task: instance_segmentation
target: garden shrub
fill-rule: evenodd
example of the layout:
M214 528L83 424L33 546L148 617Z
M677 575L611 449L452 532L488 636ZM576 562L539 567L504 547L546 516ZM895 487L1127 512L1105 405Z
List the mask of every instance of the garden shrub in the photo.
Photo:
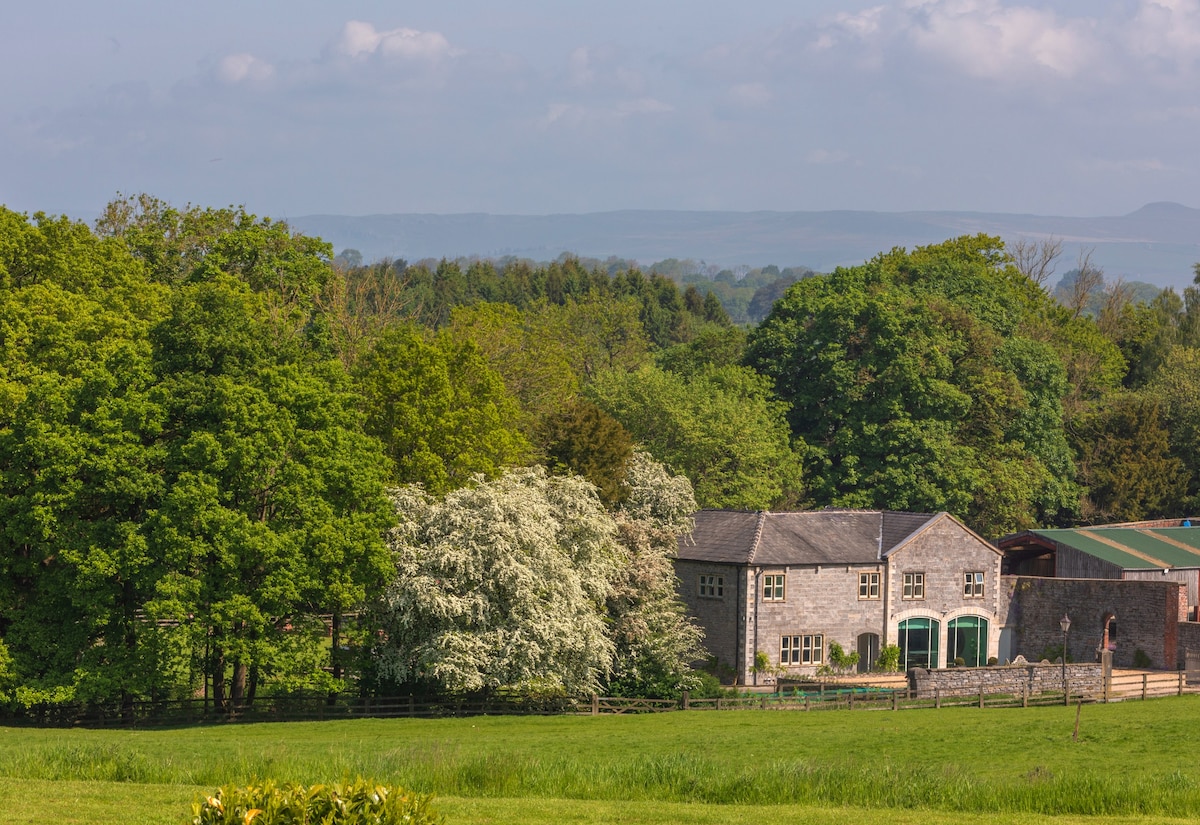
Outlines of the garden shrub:
M212 795L193 803L191 825L326 825L436 825L444 821L430 809L431 797L413 793L397 787L390 788L359 778L354 783L306 786L295 784L276 785L271 779L245 786L224 786Z
M900 662L900 649L898 645L893 644L883 645L879 652L875 664L875 670L881 672L895 672L899 670Z

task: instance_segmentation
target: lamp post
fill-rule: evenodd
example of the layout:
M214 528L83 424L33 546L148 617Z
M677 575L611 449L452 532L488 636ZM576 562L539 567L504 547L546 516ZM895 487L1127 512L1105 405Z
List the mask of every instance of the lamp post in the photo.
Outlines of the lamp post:
M1067 637L1071 621L1065 612L1063 617L1060 621L1060 627L1063 635L1062 656L1062 676L1064 695L1065 697L1067 693L1066 659L1067 653Z

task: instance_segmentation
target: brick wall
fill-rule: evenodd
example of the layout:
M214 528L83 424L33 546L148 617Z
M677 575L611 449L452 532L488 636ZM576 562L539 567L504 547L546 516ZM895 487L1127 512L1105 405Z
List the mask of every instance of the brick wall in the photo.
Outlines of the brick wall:
M1075 662L1095 662L1102 636L1104 616L1115 614L1114 667L1132 667L1137 649L1144 652L1154 668L1175 669L1178 656L1178 624L1182 584L1171 581L1142 581L1095 579L1067 579L1003 576L1001 585L1006 591L1000 599L1005 611L1001 621L1014 631L1014 652L1032 661L1040 659L1044 650L1062 645L1060 620L1065 612L1072 620L1067 642L1069 657Z
M1024 691L1031 695L1046 692L1061 692L1063 688L1063 669L1061 664L1031 664L976 668L914 669L908 673L909 687L920 697L973 695L983 691L989 694L1005 693L1019 695ZM1072 694L1095 696L1103 694L1103 675L1101 664L1067 664L1066 669L1067 683Z

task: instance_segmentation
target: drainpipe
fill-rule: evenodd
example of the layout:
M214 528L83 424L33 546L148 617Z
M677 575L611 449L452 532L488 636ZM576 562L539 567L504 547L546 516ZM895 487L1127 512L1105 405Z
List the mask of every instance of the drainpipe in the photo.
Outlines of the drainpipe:
M882 598L882 605L883 609L881 638L880 649L884 646L890 643L888 633L890 622L890 597L892 578L891 564L889 560L881 559L882 563L882 585L883 589Z
M741 575L745 571L735 567L736 573L734 577L735 585L735 602L736 606L735 621L735 641L731 663L735 667L734 686L738 685L739 675L736 671L736 662L738 658L744 659L744 647L742 643L744 633L743 629L745 622L745 599L744 595L745 576Z

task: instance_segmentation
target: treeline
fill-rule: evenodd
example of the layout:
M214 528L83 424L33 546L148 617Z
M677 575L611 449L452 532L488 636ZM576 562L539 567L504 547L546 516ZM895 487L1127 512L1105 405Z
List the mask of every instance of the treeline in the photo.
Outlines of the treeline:
M210 695L218 704L245 703L265 691L526 690L664 694L696 683L699 634L681 610L669 558L695 507L763 508L841 506L953 512L987 537L1028 527L1174 515L1194 507L1200 468L1200 289L1137 303L1112 288L1101 303L1067 305L1046 294L1044 273L985 235L883 254L860 266L795 279L756 328L733 323L715 292L633 268L579 263L335 261L328 245L237 209L176 209L146 196L115 201L94 226L0 210L0 509L0 695L14 701L103 701Z
M333 267L329 245L238 209L178 209L144 196L112 203L94 228L62 218L0 211L0 509L0 696L21 703L210 696L219 707L247 703L266 690L516 689L664 693L692 684L699 634L681 612L669 557L696 504L690 483L637 450L635 434L602 408L591 386L604 386L611 404L633 392L637 371L684 381L653 363L663 353L726 393L728 414L763 414L786 452L783 418L747 368L734 366L742 338L715 302L636 271L601 277L572 264L494 274L385 265L344 270ZM680 419L671 446L684 462L700 455L696 398L679 391L660 402ZM709 495L758 489L761 479L709 456ZM716 341L731 362L713 375L687 358L695 341ZM428 548L452 546L474 560L430 576L447 561L422 555ZM493 609L451 609L482 597ZM446 523L449 545L433 539Z

